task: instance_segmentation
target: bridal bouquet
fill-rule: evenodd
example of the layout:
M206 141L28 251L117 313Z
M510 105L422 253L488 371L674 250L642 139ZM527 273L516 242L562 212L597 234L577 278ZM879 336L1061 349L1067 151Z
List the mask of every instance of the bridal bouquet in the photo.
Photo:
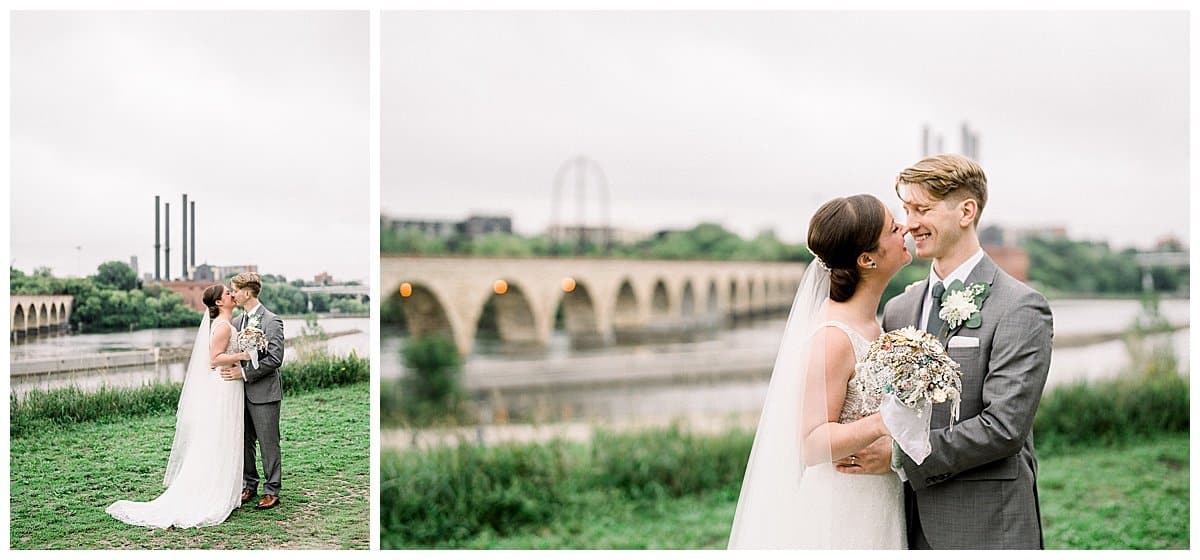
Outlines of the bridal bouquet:
M959 365L950 358L938 340L932 335L911 326L885 333L872 343L866 359L856 366L855 382L865 394L884 394L880 412L896 443L919 465L930 452L929 423L933 403L952 402L951 423L958 419L961 396L961 373Z
M257 317L250 317L247 322L246 326L237 334L237 347L241 350L249 353L253 367L258 369L258 350L264 350L267 346L268 342L264 332L259 325L259 321Z

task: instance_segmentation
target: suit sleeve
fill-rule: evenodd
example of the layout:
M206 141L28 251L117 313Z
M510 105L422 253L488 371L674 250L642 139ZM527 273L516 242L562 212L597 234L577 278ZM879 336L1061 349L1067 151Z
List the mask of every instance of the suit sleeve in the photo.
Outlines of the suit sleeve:
M264 331L268 340L268 344L263 354L259 356L259 368L245 371L246 382L252 383L278 370L282 363L284 355L283 321L277 315L273 315L271 320L267 324Z
M996 329L987 372L982 385L982 410L977 416L963 420L953 426L931 430L930 439L932 451L923 464L918 465L902 453L900 461L914 489L920 489L950 479L956 474L1018 453L1029 435L1046 380L1051 357L1053 322L1048 303L1041 294L1030 292L1002 317Z

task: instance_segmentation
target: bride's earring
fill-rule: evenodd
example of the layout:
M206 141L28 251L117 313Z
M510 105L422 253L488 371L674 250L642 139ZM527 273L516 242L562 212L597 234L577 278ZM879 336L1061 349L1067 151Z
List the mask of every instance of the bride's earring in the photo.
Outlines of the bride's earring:
M870 269L877 269L878 267L877 263L873 262L871 262L869 266Z

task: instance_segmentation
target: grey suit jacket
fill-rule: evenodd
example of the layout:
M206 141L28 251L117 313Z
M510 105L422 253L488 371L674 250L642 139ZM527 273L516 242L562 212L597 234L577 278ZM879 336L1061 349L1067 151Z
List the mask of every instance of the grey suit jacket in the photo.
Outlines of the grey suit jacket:
M259 326L263 331L268 341L267 349L259 351L258 368L253 368L251 361L243 361L242 365L246 380L244 387L245 399L254 404L261 404L282 401L282 389L280 376L278 370L282 364L285 353L283 327L283 320L260 303L254 315L259 319ZM248 314L244 313L238 319L238 330L244 329L248 320Z
M1037 464L1031 428L1051 363L1053 317L1044 296L1000 270L987 255L968 276L967 284L984 281L992 288L981 309L982 326L973 329L961 326L940 339L944 346L953 337L976 338L979 346L946 348L951 358L961 365L963 390L959 421L950 428L950 403L934 404L931 421L931 454L919 466L901 452L899 459L915 494L920 524L931 547L938 549L1043 548L1042 531L1036 484ZM918 324L929 279L886 303L882 328L890 330Z

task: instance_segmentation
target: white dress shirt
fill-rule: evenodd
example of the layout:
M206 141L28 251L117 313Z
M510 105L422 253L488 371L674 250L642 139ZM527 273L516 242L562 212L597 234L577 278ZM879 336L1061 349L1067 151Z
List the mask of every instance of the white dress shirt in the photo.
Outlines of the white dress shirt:
M932 264L931 266L929 281L924 299L920 321L918 328L924 331L930 317L933 299L932 292L935 283L941 281L946 288L955 280L959 280L965 284L968 277L985 255L981 247L973 256L969 258L953 271L949 273L945 279L939 278Z

